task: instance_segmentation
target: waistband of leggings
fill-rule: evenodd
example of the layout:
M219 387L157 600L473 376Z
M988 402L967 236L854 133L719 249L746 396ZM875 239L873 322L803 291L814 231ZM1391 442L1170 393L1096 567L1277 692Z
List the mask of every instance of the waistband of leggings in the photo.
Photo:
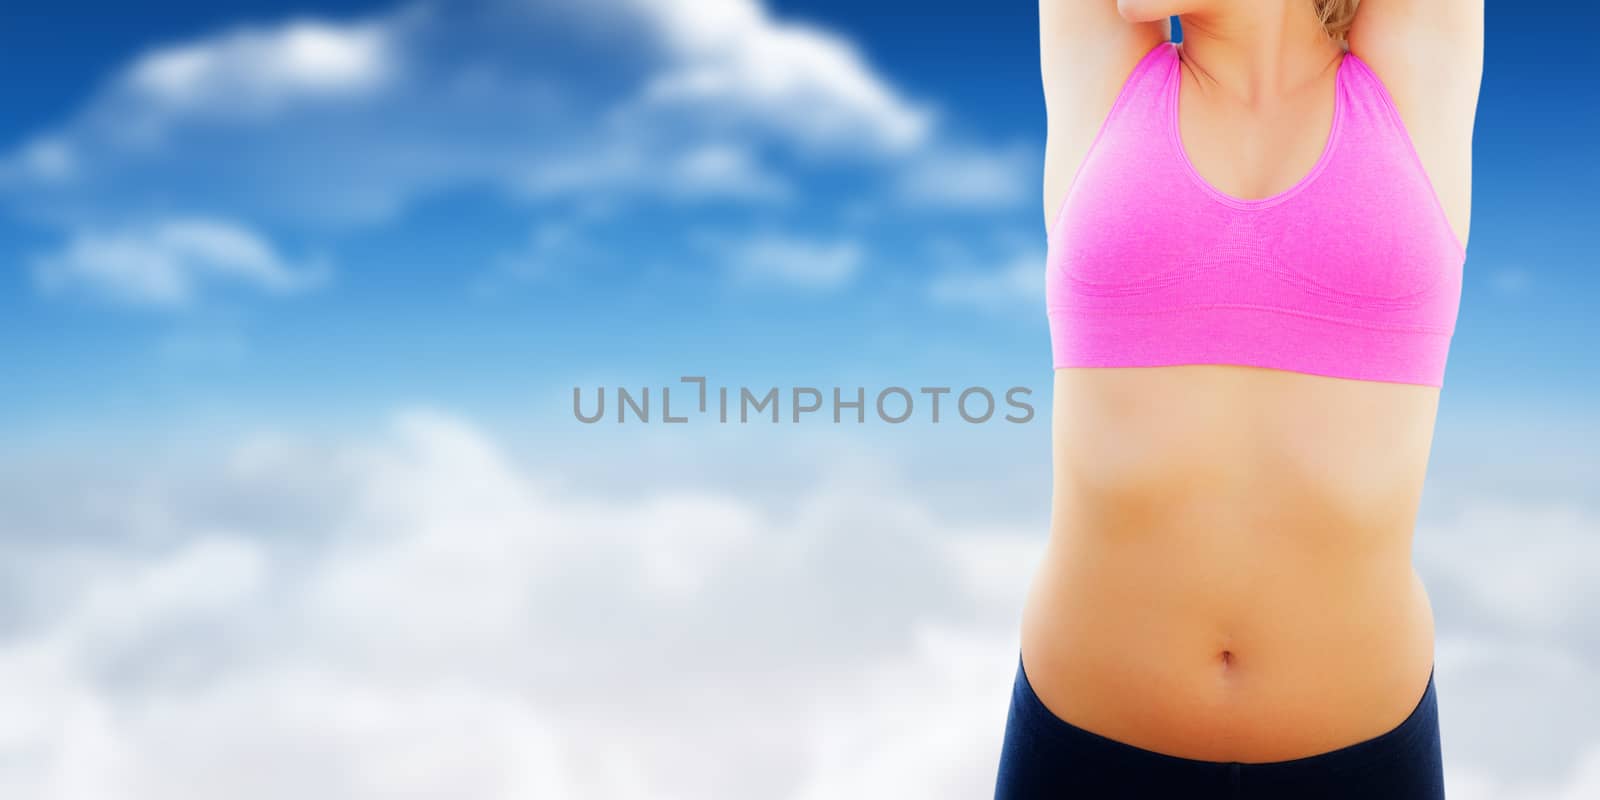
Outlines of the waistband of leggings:
M1337 769L1381 754L1412 749L1420 737L1430 737L1434 724L1433 708L1437 705L1433 665L1423 693L1407 718L1391 729L1368 739L1331 750L1294 759L1265 762L1243 762L1215 761L1187 758L1146 749L1098 734L1075 725L1057 716L1044 705L1032 688L1019 654L1014 706L1034 730L1043 730L1097 751L1104 757L1125 759L1138 758L1151 763L1159 762L1178 767L1187 766L1210 771L1235 765L1257 772L1282 768L1313 766Z

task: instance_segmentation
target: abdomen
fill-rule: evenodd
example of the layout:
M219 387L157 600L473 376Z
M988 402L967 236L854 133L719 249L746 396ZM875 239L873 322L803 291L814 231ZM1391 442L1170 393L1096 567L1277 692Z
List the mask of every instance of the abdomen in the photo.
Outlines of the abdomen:
M1259 762L1314 755L1375 736L1403 721L1423 692L1432 662L1433 620L1426 594L1410 562L1411 535L1429 447L1438 390L1420 386L1351 381L1242 367L1187 366L1141 369L1059 370L1055 402L1055 491L1051 537L1030 590L1023 622L1023 658L1035 690L1053 712L1079 727L1150 750L1205 760Z

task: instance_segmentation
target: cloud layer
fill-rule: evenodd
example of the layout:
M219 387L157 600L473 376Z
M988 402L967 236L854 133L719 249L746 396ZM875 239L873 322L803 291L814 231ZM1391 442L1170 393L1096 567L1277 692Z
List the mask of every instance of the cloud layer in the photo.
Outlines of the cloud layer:
M47 293L82 291L118 303L165 308L186 306L192 302L204 286L226 282L277 294L298 292L318 285L328 273L325 264L298 265L289 263L255 232L226 221L202 219L172 219L128 230L79 232L59 252L40 255L34 261L35 282Z
M325 442L279 433L258 434L192 462L125 474L73 471L56 496L96 502L38 503L23 473L0 472L5 584L14 595L0 641L0 679L14 689L0 708L0 794L37 798L337 797L572 798L695 797L865 798L904 793L955 800L990 792L1015 656L1014 620L1041 541L1037 531L949 523L918 490L880 469L875 480L817 475L780 503L703 490L645 488L625 498L584 490L555 476L553 453L515 457L470 422L434 411L398 413L375 438ZM1421 531L1438 549L1420 555L1441 622L1439 684L1452 796L1571 800L1595 789L1600 744L1589 687L1600 673L1600 650L1574 633L1593 626L1586 595L1525 583L1520 569L1502 570L1506 526L1517 526L1552 555L1594 545L1593 519L1503 502Z
M394 797L743 797L769 794L774 780L799 797L868 796L873 789L916 776L931 791L982 782L995 757L1013 651L1004 631L1021 587L971 566L964 548L983 535L1019 570L1032 545L993 532L952 529L914 505L841 483L808 492L799 514L783 514L716 493L671 491L627 505L564 495L518 468L479 431L451 417L420 411L399 416L380 441L323 446L281 436L256 436L199 475L146 490L150 528L100 531L88 545L50 547L30 537L27 558L8 559L34 610L0 642L0 679L17 688L0 737L0 758L0 787L8 797ZM923 760L936 753L944 770L921 775ZM287 517L295 520L290 536L269 533Z

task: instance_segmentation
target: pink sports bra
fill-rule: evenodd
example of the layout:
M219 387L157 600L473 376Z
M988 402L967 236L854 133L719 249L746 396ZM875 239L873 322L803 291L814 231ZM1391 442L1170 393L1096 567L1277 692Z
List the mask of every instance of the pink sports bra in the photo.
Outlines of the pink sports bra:
M1146 54L1130 74L1073 180L1049 233L1046 291L1054 367L1117 367L1192 364L1237 364L1352 379L1441 386L1459 307L1464 253L1384 85L1356 55L1347 53L1337 71L1333 122L1320 160L1298 183L1268 198L1244 200L1222 193L1200 176L1182 148L1176 119L1181 69L1176 45L1165 41Z

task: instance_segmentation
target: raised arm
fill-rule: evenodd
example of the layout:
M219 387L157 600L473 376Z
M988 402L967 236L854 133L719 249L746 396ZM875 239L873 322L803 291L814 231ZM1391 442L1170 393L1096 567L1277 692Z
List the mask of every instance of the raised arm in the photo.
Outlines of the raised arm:
M1465 243L1470 214L1471 144L1484 60L1484 0L1361 0L1348 39L1350 51L1367 63L1386 85L1459 237Z
M1441 78L1452 84L1470 85L1475 94L1482 63L1484 32L1484 0L1360 0L1348 38L1351 50L1369 64L1393 66L1400 71Z
M1119 0L1039 0L1041 73L1048 119L1044 183L1044 215L1048 226L1065 195L1066 189L1128 74L1142 55L1168 36L1166 18L1145 22L1129 22L1127 18L1139 19L1136 0L1120 0L1129 18L1119 13Z

